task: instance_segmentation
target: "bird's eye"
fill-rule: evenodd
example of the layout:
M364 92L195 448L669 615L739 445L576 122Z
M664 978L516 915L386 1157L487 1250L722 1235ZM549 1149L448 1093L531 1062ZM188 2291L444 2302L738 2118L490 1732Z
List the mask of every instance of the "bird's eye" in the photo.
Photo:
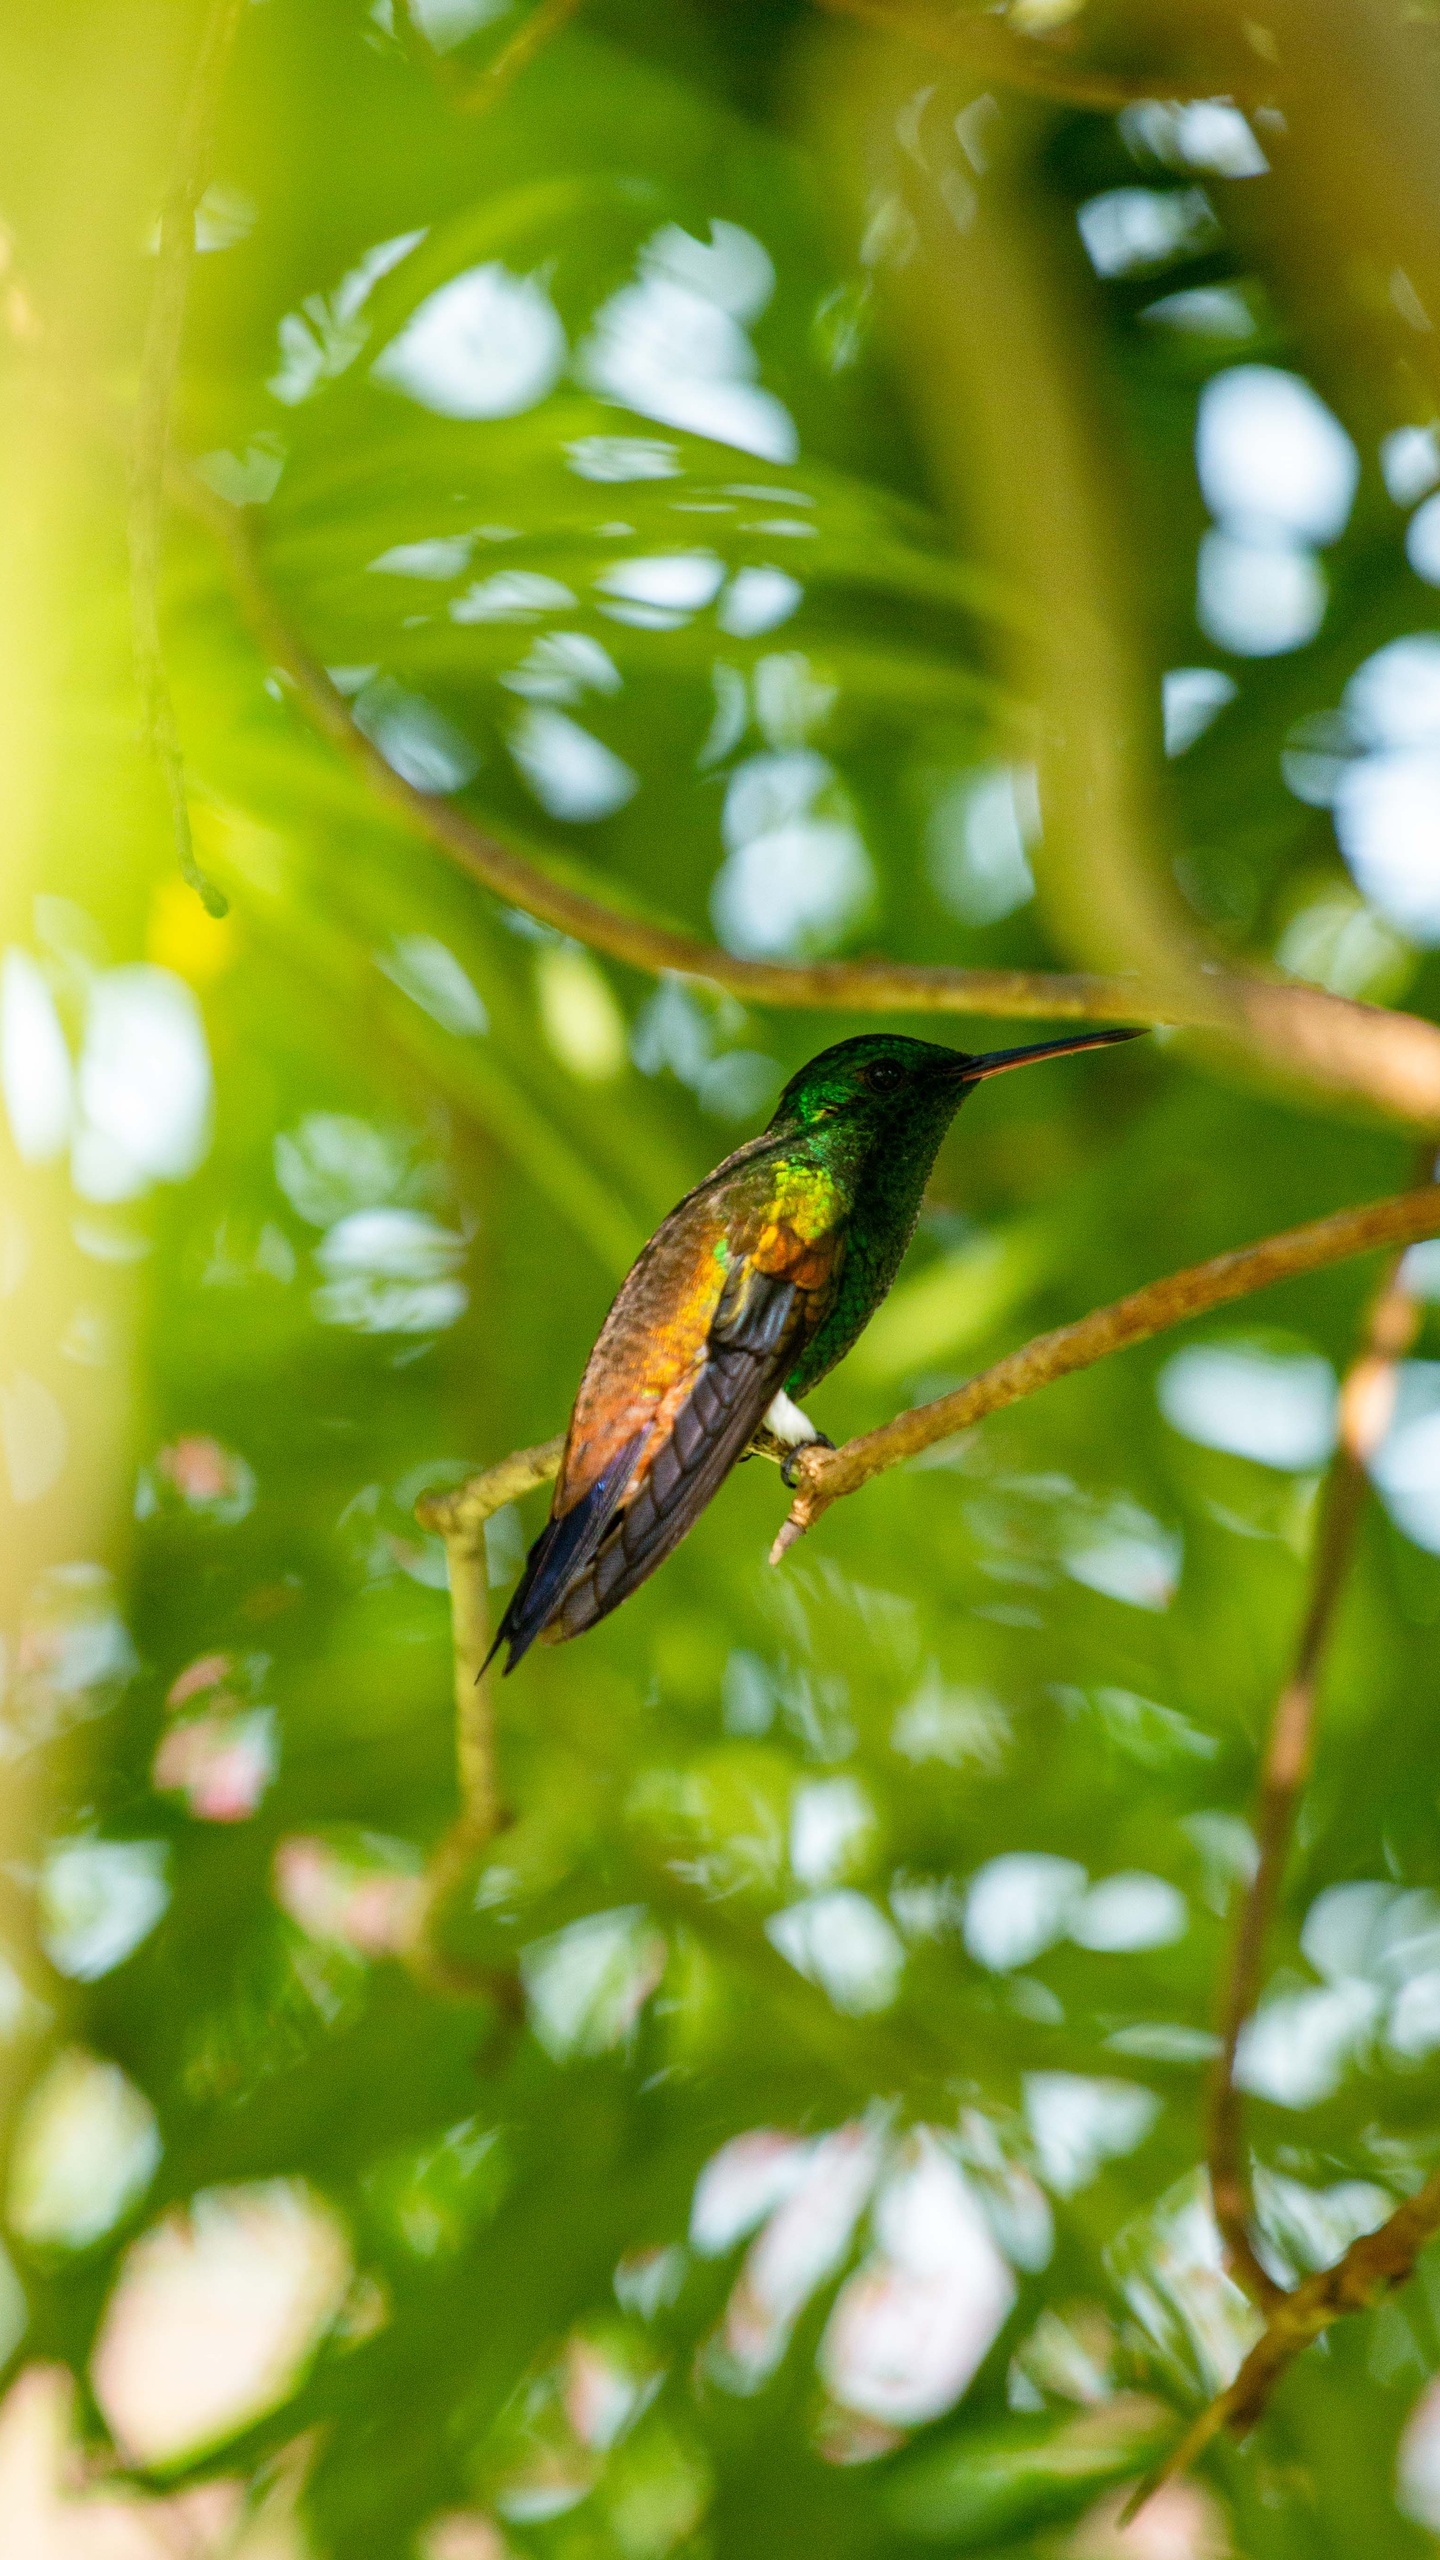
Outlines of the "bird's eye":
M864 1070L864 1082L871 1091L882 1094L892 1092L906 1081L905 1070L895 1061L882 1058L874 1062Z

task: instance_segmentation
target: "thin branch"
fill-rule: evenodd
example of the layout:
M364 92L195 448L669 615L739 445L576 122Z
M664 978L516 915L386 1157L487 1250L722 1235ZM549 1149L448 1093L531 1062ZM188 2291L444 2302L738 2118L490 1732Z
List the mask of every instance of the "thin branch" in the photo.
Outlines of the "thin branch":
M1403 1255L1395 1261L1370 1306L1359 1352L1348 1370L1341 1393L1339 1440L1325 1480L1306 1609L1292 1667L1274 1707L1262 1768L1256 1826L1260 1857L1239 1914L1221 2006L1221 2047L1212 2078L1207 2147L1212 2202L1232 2272L1263 2310L1271 2312L1286 2296L1259 2259L1250 2234L1251 2196L1235 2061L1241 2034L1258 1996L1265 1943L1278 1899L1301 1795L1310 1773L1321 1671L1353 1553L1368 1486L1367 1470L1394 1414L1397 1363L1410 1349L1419 1326L1420 1308L1400 1279Z
M502 98L520 73L563 26L574 16L582 0L543 0L473 83L459 90L453 102L460 113L475 114L486 112Z
M1037 1337L964 1386L834 1450L805 1449L796 1460L797 1494L771 1554L776 1564L835 1501L854 1492L874 1477L1055 1380L1195 1316L1269 1286L1381 1246L1407 1244L1440 1232L1440 1189L1429 1187L1330 1216L1162 1278L1078 1321Z
M453 1491L423 1496L415 1509L420 1525L444 1538L449 1569L454 1634L457 1765L461 1810L456 1829L465 1833L468 1846L483 1845L501 1824L501 1809L494 1763L494 1731L489 1679L482 1670L489 1647L488 1586L484 1525L500 1508L557 1475L565 1441L558 1437L538 1446L518 1451Z
M1308 1600L1292 1671L1275 1705L1262 1770L1257 1826L1261 1855L1239 1916L1222 2004L1222 2048L1212 2082L1207 2150L1212 2199L1232 2271L1266 2315L1264 2331L1229 2389L1210 2404L1128 2505L1132 2517L1163 2482L1185 2468L1225 2426L1241 2436L1255 2424L1281 2372L1338 2315L1363 2308L1410 2274L1419 2250L1440 2224L1440 2171L1376 2233L1358 2240L1335 2265L1290 2292L1276 2283L1257 2255L1250 2229L1252 2203L1235 2066L1239 2038L1258 1996L1265 1943L1280 1891L1300 1799L1312 1765L1320 1672L1353 1551L1367 1488L1367 1469L1393 1418L1397 1366L1415 1339L1421 1310L1401 1279L1403 1256L1395 1262L1368 1310L1361 1346L1341 1388L1339 1441L1326 1480Z
M1280 2376L1299 2353L1340 2316L1370 2308L1409 2277L1424 2246L1440 2227L1440 2174L1439 2170L1376 2231L1354 2241L1335 2266L1318 2272L1274 2304L1265 2328L1229 2388L1203 2411L1165 2460L1139 2486L1121 2518L1127 2524L1165 2482L1186 2468L1225 2427L1242 2438L1258 2421Z
M445 53L438 52L416 14L414 0L393 0L394 29L398 43L413 63L429 73L451 111L471 116L482 114L498 104L524 69L582 5L582 0L541 0L485 68L471 78Z
M1037 1337L958 1389L832 1451L810 1447L798 1457L796 1497L771 1554L776 1563L835 1501L882 1473L1052 1382L1210 1310L1268 1287L1384 1246L1403 1247L1440 1232L1440 1185L1340 1212L1169 1275L1074 1323ZM502 1504L558 1474L563 1438L512 1455L449 1493L426 1495L416 1509L422 1524L446 1537L453 1571L479 1557L482 1523ZM1353 1412L1366 1404L1368 1428L1383 1433L1382 1409L1371 1372L1359 1363L1346 1390ZM477 1600L479 1633L466 1638L477 1662L483 1659L487 1640L483 1578ZM471 1699L470 1681L457 1662L457 1706L463 1718Z
M215 115L245 0L212 0L181 122L173 170L160 215L155 279L146 327L133 429L128 530L134 663L146 738L164 780L179 868L212 917L228 912L223 894L202 874L194 854L183 761L163 653L158 604L162 516L171 415L194 246L196 214L207 180Z
M1091 68L1073 60L1068 38L1030 36L991 10L949 9L943 17L930 9L890 5L890 0L818 0L818 6L944 59L975 77L1065 106L1109 114L1139 100L1213 98L1221 88L1240 104L1265 101L1275 85L1255 76L1237 78L1233 62L1223 75L1180 80L1168 69L1130 75Z
M915 966L874 959L793 964L742 958L666 925L619 911L563 884L500 842L439 795L420 792L398 775L354 721L345 699L290 625L265 579L246 518L177 462L169 475L174 497L220 546L242 614L269 661L287 677L307 718L349 762L375 797L493 894L619 962L648 973L677 973L721 985L749 1002L800 1009L1177 1023L1241 1036L1262 1017L1271 1057L1287 1054L1294 1074L1355 1094L1402 1120L1440 1125L1440 1030L1418 1018L1356 1003L1296 981L1201 970L1184 988L1147 986L1139 976Z
M419 1523L445 1540L451 1598L459 1813L429 1861L408 1953L412 1968L428 1985L459 1997L492 1996L513 2011L516 1990L511 1977L463 1965L443 1953L436 1941L437 1926L452 1890L505 1821L497 1777L492 1682L483 1669L489 1645L488 1581L484 1526L498 1509L557 1474L565 1441L560 1438L516 1452L455 1490L423 1496L415 1508Z

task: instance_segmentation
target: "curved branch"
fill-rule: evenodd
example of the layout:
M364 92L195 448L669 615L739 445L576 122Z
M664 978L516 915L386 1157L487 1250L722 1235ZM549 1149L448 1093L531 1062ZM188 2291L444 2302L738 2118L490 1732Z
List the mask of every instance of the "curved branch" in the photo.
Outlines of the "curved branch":
M1421 1317L1417 1301L1402 1284L1397 1260L1371 1304L1358 1353L1347 1372L1340 1398L1340 1437L1325 1480L1307 1604L1292 1669L1274 1707L1261 1775L1257 1823L1260 1858L1240 1910L1221 2007L1221 2047L1211 2083L1207 2152L1212 2202L1233 2275L1266 2312L1287 2297L1257 2256L1250 2232L1250 2180L1243 2140L1242 2099L1234 2077L1239 2038L1258 1997L1265 1942L1279 1895L1299 1802L1310 1771L1321 1670L1353 1551L1368 1484L1367 1470L1394 1414L1396 1364L1412 1346Z
M496 1773L493 1698L484 1666L489 1643L488 1585L484 1525L496 1510L557 1474L565 1442L560 1438L513 1454L455 1490L423 1496L415 1508L421 1526L445 1538L451 1595L457 1768L461 1811L429 1860L408 1952L412 1968L430 1986L460 1996L489 1996L513 2010L516 1989L510 1977L458 1964L437 1948L435 1932L445 1904L462 1875L505 1822Z
M850 19L944 59L977 78L1077 109L1109 114L1138 101L1212 98L1220 87L1240 104L1261 102L1273 92L1274 81L1236 76L1235 64L1210 79L1177 78L1171 71L1129 74L1094 69L1074 61L1065 38L1029 36L992 11L950 9L944 17L924 8L888 5L888 0L817 0L827 12Z
M771 1553L776 1564L832 1504L882 1473L1053 1381L1202 1313L1264 1288L1381 1246L1408 1244L1440 1232L1440 1189L1429 1187L1324 1218L1169 1275L1067 1326L1037 1337L964 1386L830 1452L807 1447L794 1462L799 1490Z
M394 0L395 36L412 61L430 73L447 105L457 114L480 115L499 103L519 74L578 10L583 0L540 0L517 30L480 72L471 78L445 54L439 53L416 17L411 0Z
M527 19L473 82L457 91L452 102L459 113L482 114L499 102L519 74L576 12L582 0L540 0Z
M1375 1008L1294 981L1201 970L1183 984L1148 985L1140 976L930 967L871 959L797 964L742 958L671 927L613 909L561 883L497 840L441 797L420 792L396 773L356 724L343 696L289 625L262 572L246 519L177 463L170 472L175 497L221 547L244 619L271 662L287 677L306 716L354 768L374 796L493 894L619 962L648 973L670 972L707 979L756 1004L808 1009L1169 1023L1245 1037L1263 1021L1271 1057L1287 1055L1295 1074L1359 1095L1400 1119L1440 1126L1440 1030L1414 1017Z
M171 474L176 498L221 546L243 616L267 657L288 679L310 722L342 753L377 799L497 896L612 958L647 973L669 972L705 978L753 1002L823 1009L955 1011L1065 1019L1168 1019L1137 995L1137 982L1126 977L909 966L882 961L822 962L799 965L740 958L673 928L616 910L554 879L492 837L442 798L420 792L394 771L352 718L347 702L289 625L264 578L245 518L178 464Z
M1341 2316L1370 2308L1409 2277L1423 2247L1440 2227L1440 2174L1439 2170L1376 2231L1354 2241L1335 2266L1320 2271L1275 2303L1263 2332L1228 2389L1208 2405L1162 2463L1142 2483L1123 2512L1122 2523L1128 2523L1164 2483L1181 2471L1226 2427L1242 2438L1257 2423L1279 2378L1304 2348Z

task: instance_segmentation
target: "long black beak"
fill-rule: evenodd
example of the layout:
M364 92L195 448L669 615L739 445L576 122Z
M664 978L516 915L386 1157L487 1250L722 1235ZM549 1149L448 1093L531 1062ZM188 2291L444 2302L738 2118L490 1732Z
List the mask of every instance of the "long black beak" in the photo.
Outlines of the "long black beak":
M1043 1058L1061 1056L1130 1040L1144 1035L1143 1029L1126 1027L1083 1032L1065 1038L998 1051L957 1060L956 1072L966 1082L978 1081Z

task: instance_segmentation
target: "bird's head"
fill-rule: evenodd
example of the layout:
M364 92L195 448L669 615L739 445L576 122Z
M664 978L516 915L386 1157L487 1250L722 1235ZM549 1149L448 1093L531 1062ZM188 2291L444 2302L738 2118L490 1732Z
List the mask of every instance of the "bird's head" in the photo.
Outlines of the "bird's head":
M913 1132L919 1124L943 1126L978 1082L1032 1061L1116 1043L1140 1036L1135 1029L1082 1030L1062 1039L974 1055L905 1036L882 1033L856 1036L824 1050L800 1069L783 1090L770 1126L776 1130L801 1130L832 1122L874 1133L876 1139Z

